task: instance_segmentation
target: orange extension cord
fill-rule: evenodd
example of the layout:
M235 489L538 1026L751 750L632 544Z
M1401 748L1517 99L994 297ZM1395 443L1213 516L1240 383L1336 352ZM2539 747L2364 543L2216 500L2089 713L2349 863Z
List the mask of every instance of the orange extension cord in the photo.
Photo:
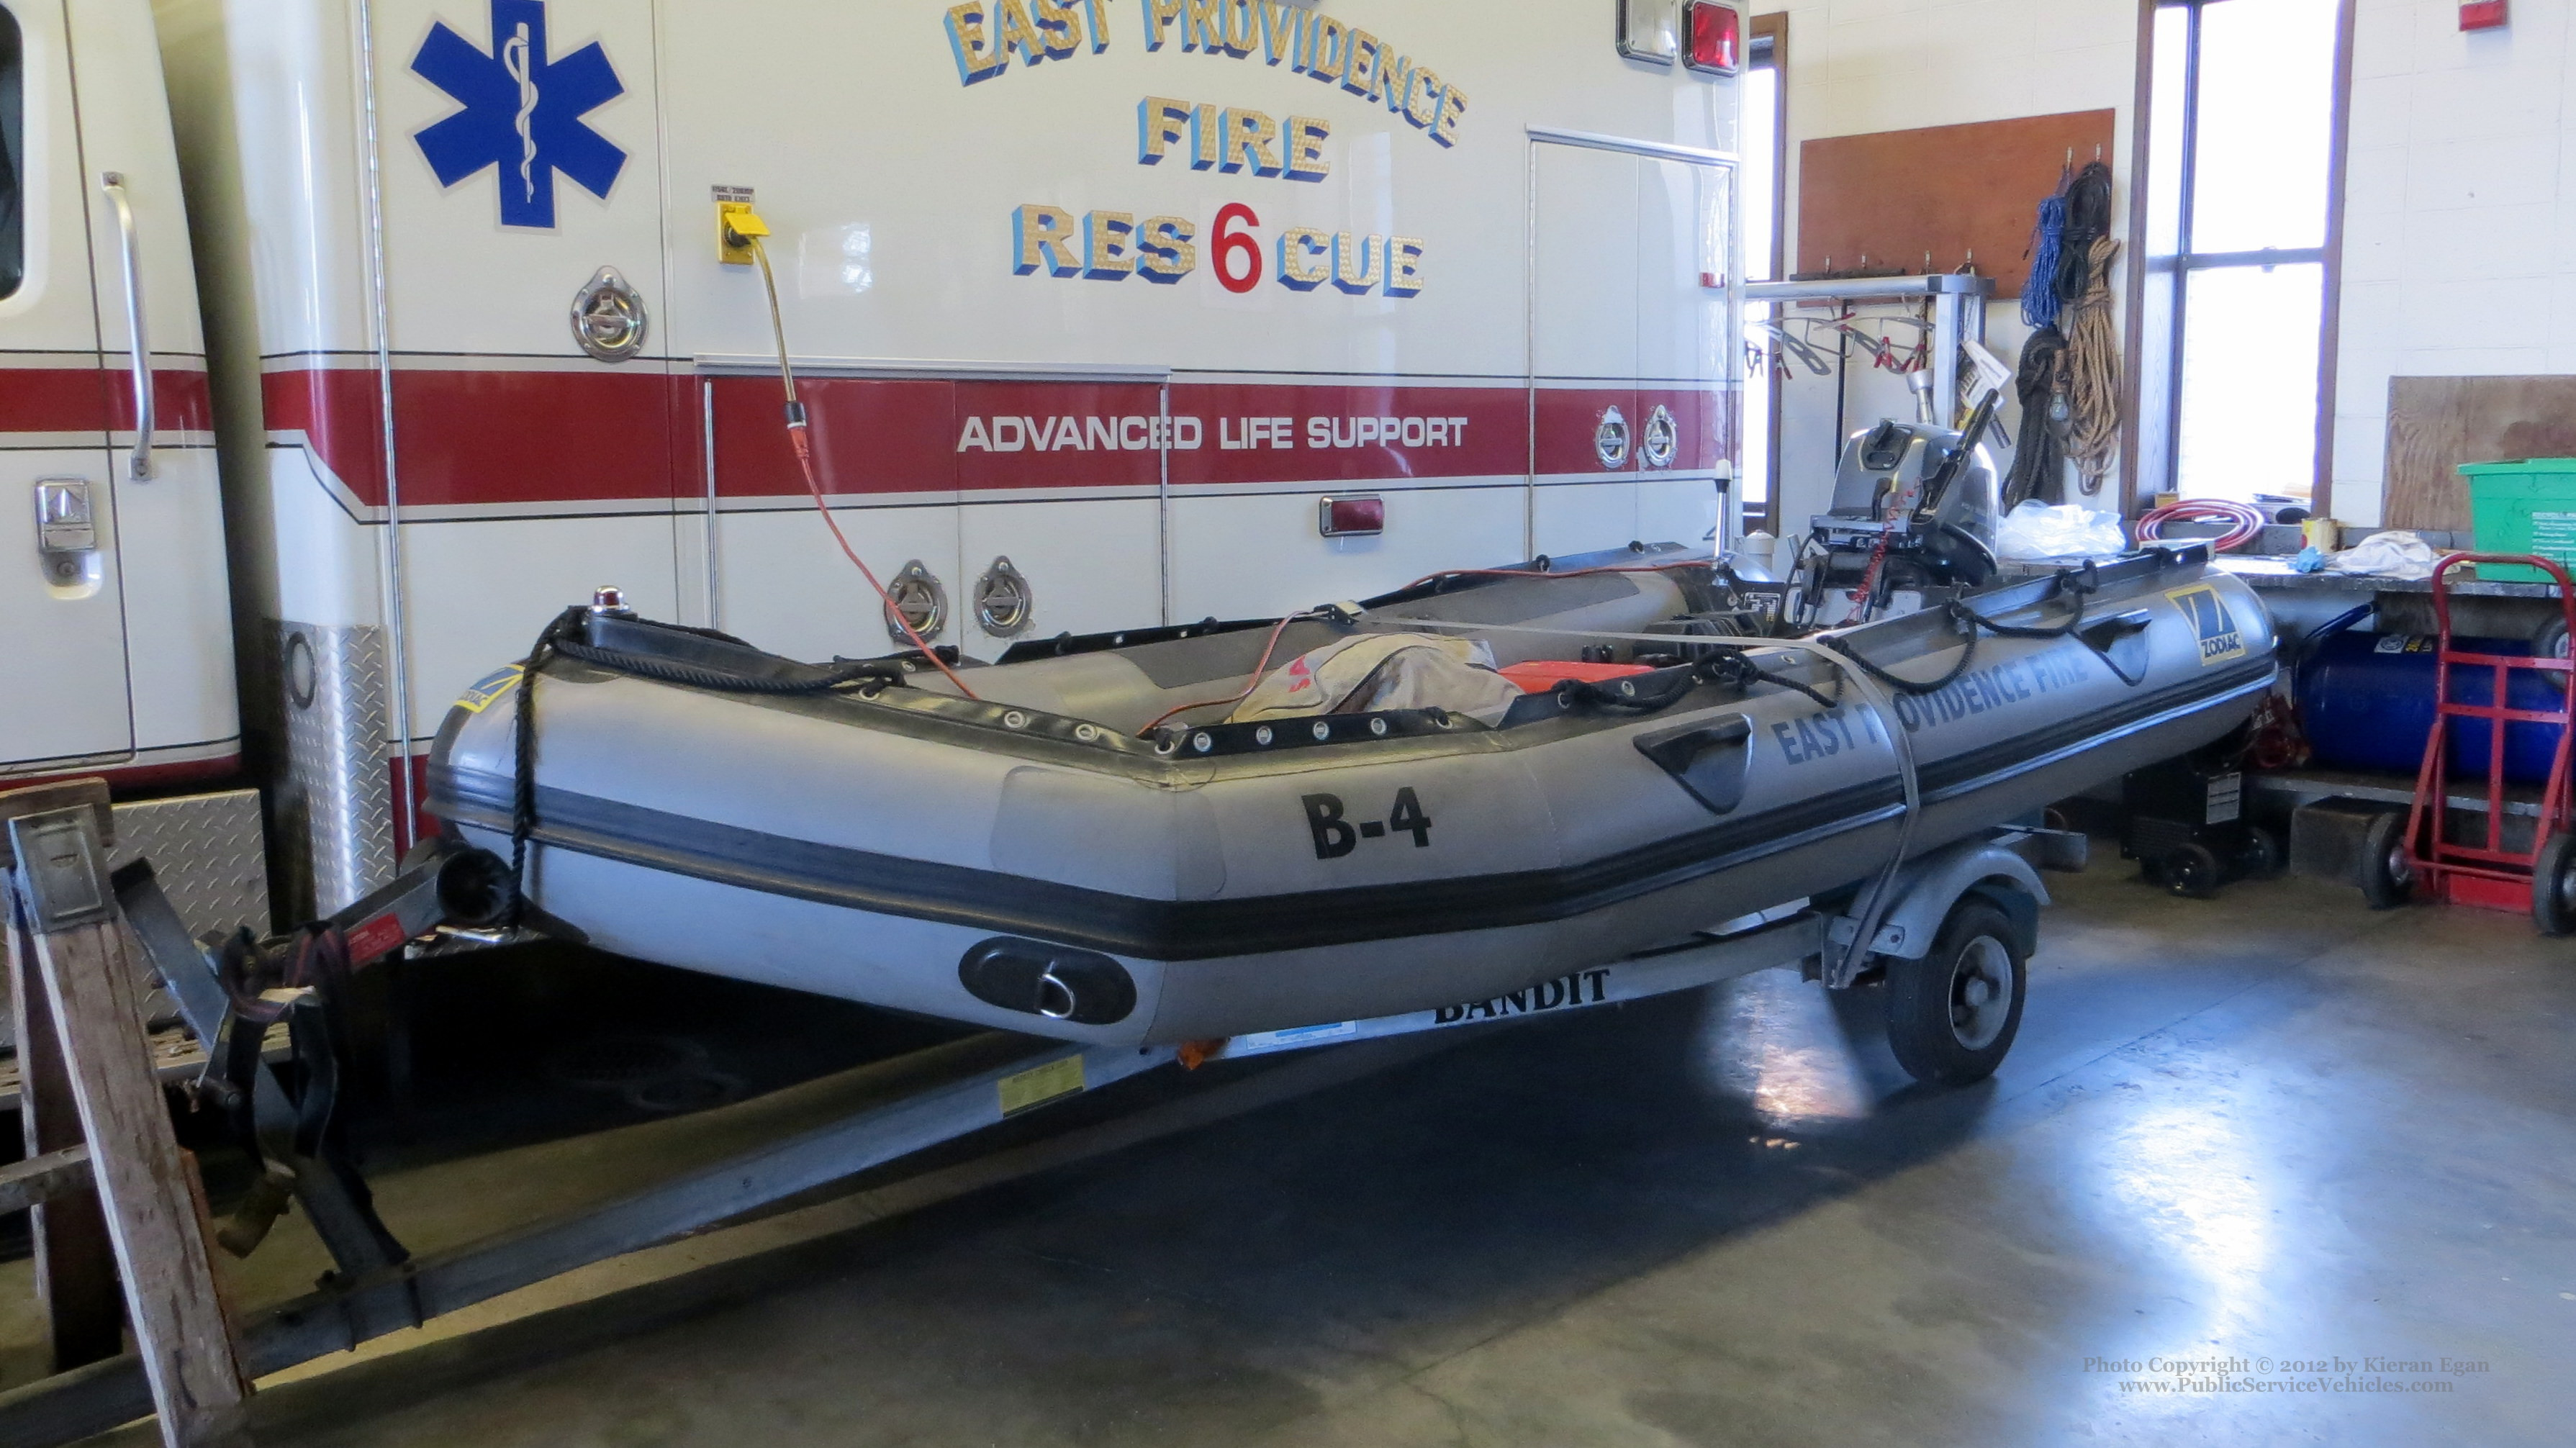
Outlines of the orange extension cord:
M808 491L820 515L845 556L856 567L882 602L886 615L898 625L905 636L968 700L979 698L952 667L921 636L847 538L828 505L812 453L807 414L792 367L771 266L759 236L745 237L759 264L771 317L785 399L786 429Z

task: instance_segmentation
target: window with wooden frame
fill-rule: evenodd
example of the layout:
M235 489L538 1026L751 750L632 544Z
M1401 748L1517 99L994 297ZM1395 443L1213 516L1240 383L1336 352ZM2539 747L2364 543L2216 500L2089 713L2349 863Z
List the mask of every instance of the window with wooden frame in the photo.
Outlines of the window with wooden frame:
M2134 493L2295 502L2321 512L2330 506L2336 307L2340 265L2340 181L2349 95L2353 0L2145 0L2132 252L2145 262L2133 269Z

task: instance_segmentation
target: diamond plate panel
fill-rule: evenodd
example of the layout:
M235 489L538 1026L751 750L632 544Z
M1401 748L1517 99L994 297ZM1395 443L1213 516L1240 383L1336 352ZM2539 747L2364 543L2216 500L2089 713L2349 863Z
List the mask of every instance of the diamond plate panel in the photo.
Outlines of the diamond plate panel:
M278 625L278 665L286 720L287 778L280 797L278 824L309 871L310 901L292 901L300 913L319 917L335 913L391 879L396 863L387 740L392 725L381 630L374 627L328 627L287 622Z
M110 859L114 867L148 856L158 879L192 935L211 930L229 932L245 925L264 935L271 925L261 798L257 790L242 789L169 799L118 804L114 808L117 842ZM177 1018L175 1005L136 951L133 956L145 996L144 1011L148 1025L157 1026ZM15 1050L15 1027L4 991L0 991L0 1049Z
M117 837L111 863L119 866L144 856L151 859L158 879L192 934L212 929L228 932L243 925L265 934L271 925L260 792L246 788L194 796L115 805Z

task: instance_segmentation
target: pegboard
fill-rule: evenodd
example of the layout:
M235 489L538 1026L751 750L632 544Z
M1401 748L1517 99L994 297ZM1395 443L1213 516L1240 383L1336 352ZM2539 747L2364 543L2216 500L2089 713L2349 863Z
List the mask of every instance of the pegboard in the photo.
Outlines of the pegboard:
M2098 157L2111 165L2117 112L2109 109L1804 141L1801 147L1796 272L1849 271L1865 265L1920 271L1949 272L1973 258L1977 272L1996 278L1998 297L2019 297L2028 273L2030 240L2039 203L2056 185L2070 152L2078 169Z

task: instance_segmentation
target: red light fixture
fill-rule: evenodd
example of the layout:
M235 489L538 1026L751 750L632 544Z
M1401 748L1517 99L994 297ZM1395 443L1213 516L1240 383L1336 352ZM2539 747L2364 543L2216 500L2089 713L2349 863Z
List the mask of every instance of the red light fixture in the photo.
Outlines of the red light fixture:
M2464 32L2504 28L2508 22L2508 0L2461 0L2459 28Z
M1383 533L1385 526L1385 505L1381 497L1373 495L1330 497L1319 500L1319 530L1324 537L1375 536Z
M1743 49L1741 14L1735 7L1706 0L1690 0L1684 7L1686 47L1683 52L1684 63L1693 71L1729 77L1740 75Z

